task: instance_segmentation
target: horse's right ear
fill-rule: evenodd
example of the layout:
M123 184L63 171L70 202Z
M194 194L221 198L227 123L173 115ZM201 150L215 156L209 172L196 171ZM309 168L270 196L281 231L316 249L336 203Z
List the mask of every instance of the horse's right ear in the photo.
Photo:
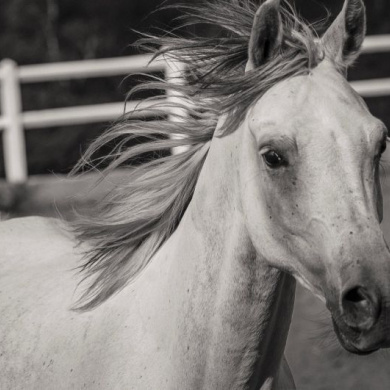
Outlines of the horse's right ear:
M343 8L338 16L323 37L322 42L324 46L327 57L331 59L341 70L345 71L347 67L351 65L358 56L366 33L366 19L365 8L363 0L345 0Z
M281 18L279 9L280 7L280 0L268 0L263 4L261 5L256 13L253 24L248 49L248 60L245 71L248 71L256 68L263 64L273 57L278 50L281 44L283 32Z

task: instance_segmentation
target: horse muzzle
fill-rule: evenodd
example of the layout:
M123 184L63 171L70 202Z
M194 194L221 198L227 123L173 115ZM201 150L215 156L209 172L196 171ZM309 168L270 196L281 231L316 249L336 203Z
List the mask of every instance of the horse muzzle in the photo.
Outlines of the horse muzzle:
M362 355L366 355L376 351L381 348L386 348L390 346L390 339L388 318L390 318L390 308L386 307L385 302L377 288L357 285L343 290L336 306L329 302L328 306L332 314L335 332L344 348L351 353Z

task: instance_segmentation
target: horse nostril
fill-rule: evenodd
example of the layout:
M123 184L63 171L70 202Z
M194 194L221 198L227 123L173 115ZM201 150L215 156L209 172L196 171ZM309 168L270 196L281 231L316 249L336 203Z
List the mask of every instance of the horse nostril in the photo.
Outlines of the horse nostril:
M376 295L372 294L363 287L357 286L346 291L342 298L342 311L344 320L348 326L357 330L362 331L370 329L375 323L379 317L380 312L379 307L379 300Z
M356 287L346 292L343 298L344 301L349 303L356 304L360 303L363 304L366 300L367 295L365 294L364 289L360 287Z

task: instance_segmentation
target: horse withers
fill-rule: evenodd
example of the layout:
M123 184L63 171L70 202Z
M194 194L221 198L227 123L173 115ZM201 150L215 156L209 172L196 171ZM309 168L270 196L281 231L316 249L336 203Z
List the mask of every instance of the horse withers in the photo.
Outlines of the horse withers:
M365 35L365 12L362 0L346 0L341 13L320 40L288 7L281 6L278 0L268 0L257 9L251 1L216 1L203 8L185 7L189 13L203 23L215 24L228 34L212 38L146 37L146 42L161 46L160 56L167 54L185 63L187 84L154 81L142 87L173 90L186 101L181 110L187 113L177 121L146 122L123 119L91 146L86 160L102 145L117 140L107 172L146 152L188 146L181 154L165 155L128 168L128 180L109 195L91 216L82 218L70 225L60 221L32 218L1 222L0 325L0 388L9 389L278 389L294 389L294 382L283 353L291 319L296 279L326 303L342 346L355 354L366 354L389 346L390 254L381 232L382 204L378 164L386 145L387 129L371 115L362 99L354 92L345 79L346 70L358 54ZM126 149L126 141L143 135L148 141ZM171 108L164 100L153 109L159 117ZM183 136L169 138L172 133Z

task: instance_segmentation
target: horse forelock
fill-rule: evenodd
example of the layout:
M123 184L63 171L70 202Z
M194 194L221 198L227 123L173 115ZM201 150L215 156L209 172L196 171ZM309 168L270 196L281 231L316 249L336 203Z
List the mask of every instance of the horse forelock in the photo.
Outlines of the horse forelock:
M187 16L185 24L205 23L218 27L222 32L217 38L199 37L181 38L172 33L160 37L148 35L140 39L140 47L157 47L156 57L167 56L186 64L185 85L156 78L136 87L132 92L152 90L164 90L178 95L183 103L175 121L151 121L135 120L124 117L90 146L75 170L89 168L98 170L100 161L108 162L105 175L146 153L168 151L175 146L187 146L188 150L180 154L170 155L147 161L128 170L127 183L119 187L105 198L89 216L79 216L72 226L79 240L88 244L83 264L80 268L85 278L92 280L77 305L77 310L88 310L97 306L131 282L148 263L154 254L175 230L192 197L197 180L205 159L220 116L224 114L227 118L219 132L222 136L236 130L244 119L248 108L273 86L281 81L297 75L309 73L322 59L322 50L318 46L315 33L311 27L299 19L289 5L281 8L284 35L282 47L277 55L261 67L248 72L244 71L248 56L248 46L254 16L258 8L258 3L248 0L216 0L199 6L184 6L183 10ZM178 108L178 103L168 103L163 99L153 107L146 109L157 117L165 117L171 107ZM101 160L93 160L95 153L108 144L116 144L111 152ZM128 148L126 144L138 137L144 137L147 141ZM182 138L168 138L172 134L182 134ZM141 115L144 108L139 108Z

